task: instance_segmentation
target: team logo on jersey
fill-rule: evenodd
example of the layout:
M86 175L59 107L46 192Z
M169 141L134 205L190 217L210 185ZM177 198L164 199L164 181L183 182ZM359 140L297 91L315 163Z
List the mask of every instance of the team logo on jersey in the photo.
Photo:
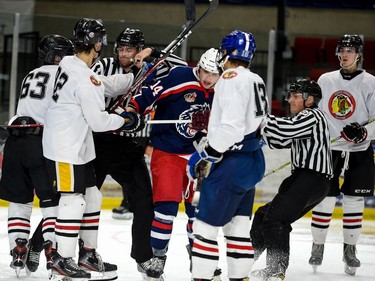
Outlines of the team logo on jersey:
M356 108L356 103L354 98L349 92L342 90L341 90L334 93L333 94L330 99L328 103L328 108L332 116L337 119L341 120L349 118L354 112Z
M191 120L192 116L193 113L197 111L203 111L207 110L208 111L210 110L210 106L207 102L203 104L198 104L192 105L186 110L181 113L179 117L180 120ZM194 137L198 131L195 130L190 127L190 123L184 123L182 124L176 124L176 129L178 133L184 137L189 139Z
M223 74L223 79L231 79L237 76L237 72L233 71L229 71L229 72Z
M198 95L194 92L192 93L188 93L184 95L184 98L186 102L190 103L194 102L197 96Z
M101 85L101 81L97 79L92 75L90 77L91 82L96 86L100 86Z

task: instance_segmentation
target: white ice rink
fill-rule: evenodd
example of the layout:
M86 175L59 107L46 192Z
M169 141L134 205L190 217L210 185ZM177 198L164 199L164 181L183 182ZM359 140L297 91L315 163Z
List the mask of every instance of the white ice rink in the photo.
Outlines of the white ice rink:
M364 221L363 233L357 247L358 251L358 257L361 261L362 265L355 276L349 276L344 273L344 266L342 260L342 244L341 221L333 221L328 235L323 265L318 269L318 273L314 274L308 263L311 247L310 220L304 218L294 224L291 236L291 251L290 264L285 281L368 281L375 280L375 221ZM130 233L131 221L112 220L110 211L102 210L98 251L104 260L118 265L118 281L141 281L143 277L137 272L135 261L129 257L131 242ZM188 256L185 247L187 240L185 232L186 216L181 212L177 217L174 227L173 234L169 249L165 272L165 281L190 281ZM16 278L15 273L9 266L10 260L7 232L7 208L0 208L0 280L8 281L13 280L22 280L26 281L37 280L48 280L44 255L41 259L40 269L28 278L23 270L19 279ZM223 239L221 236L219 242L221 249L220 266L223 271L222 280L227 281ZM35 209L32 218L32 224L35 228L41 217L39 209ZM264 266L264 258L261 258L253 267L258 268Z

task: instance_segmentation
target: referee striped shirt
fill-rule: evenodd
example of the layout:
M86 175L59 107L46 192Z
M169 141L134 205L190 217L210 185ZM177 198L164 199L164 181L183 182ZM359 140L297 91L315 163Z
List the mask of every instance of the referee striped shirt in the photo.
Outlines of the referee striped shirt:
M295 117L291 118L276 117L271 115L267 117L266 124L263 130L263 134L264 138L271 149L276 149L291 148L291 153L292 173L296 168L309 169L328 176L332 176L332 159L330 145L330 136L327 121L324 116L323 112L316 107L311 107L304 110L299 113Z
M129 72L125 72L125 71L114 57L108 57L100 60L94 63L91 68L96 74L101 75L108 76L116 74L120 74L133 73L136 80L138 74L142 75L141 70L134 66ZM186 66L187 64L184 60L177 56L172 54L167 57L161 65L156 69L153 77L153 81L160 79L168 75L171 69L175 66L179 66L181 65ZM133 137L149 137L151 126L146 125L144 129L137 133L130 134L126 134L126 136ZM105 97L106 110L110 110L110 109L122 96L118 96L117 98L113 98ZM143 75L148 69L152 68L153 65L149 63L144 63ZM150 119L150 115L146 115L146 120Z

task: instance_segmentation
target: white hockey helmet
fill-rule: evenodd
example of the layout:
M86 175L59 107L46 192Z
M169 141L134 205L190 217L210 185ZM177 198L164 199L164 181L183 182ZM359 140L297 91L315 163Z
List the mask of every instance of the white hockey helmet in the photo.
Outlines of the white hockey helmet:
M200 67L207 71L214 73L219 73L216 62L216 58L217 56L218 50L214 48L211 48L204 53L203 53L198 63L198 67Z

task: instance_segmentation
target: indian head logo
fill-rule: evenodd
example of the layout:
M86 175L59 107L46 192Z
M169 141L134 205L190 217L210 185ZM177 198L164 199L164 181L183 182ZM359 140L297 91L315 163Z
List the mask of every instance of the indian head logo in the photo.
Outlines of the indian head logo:
M90 77L90 81L96 86L100 86L101 85L101 81L97 79L92 75Z
M349 118L354 112L356 107L356 103L354 98L353 97L349 92L342 90L335 92L331 97L328 103L328 108L332 116L337 119L341 120Z
M233 71L230 71L226 73L222 76L223 78L224 79L231 79L237 76L237 72Z

